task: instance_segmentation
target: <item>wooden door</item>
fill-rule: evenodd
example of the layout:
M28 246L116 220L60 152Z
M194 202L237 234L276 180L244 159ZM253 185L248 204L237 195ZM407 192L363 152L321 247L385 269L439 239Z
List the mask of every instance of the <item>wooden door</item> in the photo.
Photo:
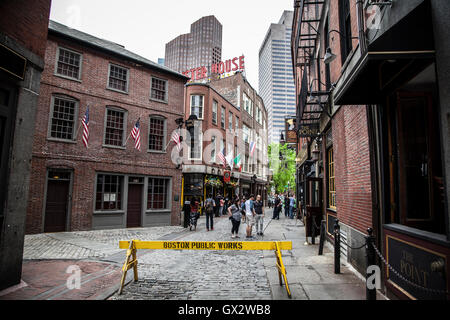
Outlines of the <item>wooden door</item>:
M66 231L69 198L70 184L70 180L64 179L59 180L57 179L49 179L47 186L47 193L45 211L45 219L44 232L62 232Z
M143 184L129 184L128 189L128 194L127 217L127 228L132 228L141 227L142 211L142 198Z

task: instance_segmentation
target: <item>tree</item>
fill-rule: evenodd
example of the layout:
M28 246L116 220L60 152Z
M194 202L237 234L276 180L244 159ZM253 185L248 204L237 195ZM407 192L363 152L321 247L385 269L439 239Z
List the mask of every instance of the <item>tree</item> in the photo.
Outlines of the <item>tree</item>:
M273 184L277 193L281 193L285 192L289 189L295 191L296 186L295 182L296 172L296 165L295 161L296 155L295 150L289 149L287 145L282 145L277 143L273 143L269 145L268 155L269 153L269 167L273 172Z

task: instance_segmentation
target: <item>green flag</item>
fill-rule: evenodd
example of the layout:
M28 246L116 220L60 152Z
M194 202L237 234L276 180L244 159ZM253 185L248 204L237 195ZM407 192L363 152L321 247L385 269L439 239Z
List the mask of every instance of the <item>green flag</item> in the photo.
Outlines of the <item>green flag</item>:
M235 165L238 166L240 165L241 160L241 156L240 154L233 160Z

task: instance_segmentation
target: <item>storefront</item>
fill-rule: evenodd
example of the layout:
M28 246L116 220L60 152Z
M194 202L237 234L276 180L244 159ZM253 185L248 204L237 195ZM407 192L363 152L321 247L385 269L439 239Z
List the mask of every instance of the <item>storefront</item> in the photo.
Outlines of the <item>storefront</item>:
M374 226L377 246L386 260L399 274L391 272L386 265L380 262L380 266L384 269L384 283L389 297L404 299L449 299L450 244L448 200L448 160L448 113L449 97L447 92L449 67L448 48L443 48L442 44L448 41L449 31L440 27L441 23L449 25L441 13L448 4L441 1L417 1L417 5L392 26L389 21L381 21L380 34L355 61L354 73L343 81L338 82L334 101L335 105L348 104L367 104L372 168L371 169L374 205ZM400 16L410 7L389 8L390 14ZM414 42L409 38L407 34L414 35Z

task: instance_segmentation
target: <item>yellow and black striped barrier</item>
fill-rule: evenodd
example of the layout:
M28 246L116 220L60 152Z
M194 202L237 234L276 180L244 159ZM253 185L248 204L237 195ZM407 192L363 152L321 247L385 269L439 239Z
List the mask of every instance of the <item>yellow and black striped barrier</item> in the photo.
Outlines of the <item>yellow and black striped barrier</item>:
M245 251L258 250L274 250L277 261L277 267L281 287L284 281L289 298L292 298L287 279L286 270L283 264L281 250L292 250L292 241L286 241L273 242L269 241L245 241L241 242L237 241L219 241L215 242L201 241L145 241L133 240L131 241L119 241L119 249L127 249L127 255L122 270L123 270L119 292L119 296L122 293L126 277L127 271L133 268L134 276L134 282L138 281L137 264L137 259L136 250L142 249L143 250L224 250L228 251L237 250Z

